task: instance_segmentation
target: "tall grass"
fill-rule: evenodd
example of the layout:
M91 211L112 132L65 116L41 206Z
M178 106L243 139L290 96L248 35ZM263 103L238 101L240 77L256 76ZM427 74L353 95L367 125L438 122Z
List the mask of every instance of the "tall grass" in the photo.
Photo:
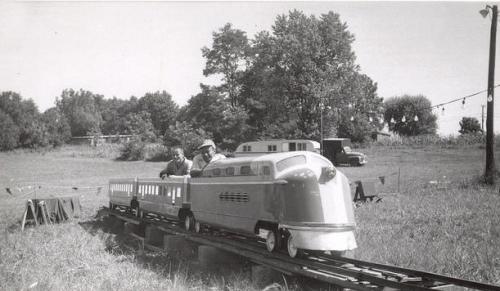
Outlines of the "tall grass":
M379 193L383 199L381 203L366 203L357 208L355 212L358 225L356 236L358 243L356 257L365 260L386 263L478 281L500 284L500 245L496 242L500 241L500 194L497 187L482 185L480 177L484 169L484 151L476 146L465 146L454 149L447 149L437 146L429 146L421 149L408 147L397 149L389 147L374 146L360 150L368 154L368 164L361 168L339 168L352 180L368 181L379 176L386 176L385 185L379 184L375 194Z
M360 146L360 147L372 145L379 146L397 147L400 148L404 147L421 148L432 146L435 146L445 148L459 148L465 146L480 146L485 144L486 136L483 134L476 134L452 135L446 136L430 135L408 136L402 136L395 134L389 137L382 138L377 141ZM497 145L500 140L500 135L495 136L495 141Z
M78 147L66 147L54 151L44 152L0 153L0 290L44 290L48 289L95 290L133 289L198 290L256 290L246 269L228 271L223 274L210 270L203 270L191 262L163 254L138 252L138 243L108 230L92 217L98 208L108 204L106 184L110 178L156 177L164 165L142 161L130 162L118 162L110 158L102 158L85 149L78 153ZM361 149L368 157L368 164L362 167L338 167L351 180L378 180L379 176L386 176L385 185L378 185L377 193L387 193L381 203L366 203L355 209L357 224L356 238L359 245L354 256L360 259L402 266L474 280L500 284L500 211L500 195L497 187L487 187L478 182L484 167L484 151L474 144L449 148L434 145L425 147L372 145ZM36 190L38 196L79 195L83 206L83 215L78 221L52 226L43 226L20 232L19 221L27 198L32 198L33 194L14 191L12 196L3 190L16 185L43 185ZM104 186L101 192L82 192L83 186ZM447 182L442 189L429 181ZM80 190L73 190L73 186L78 186Z

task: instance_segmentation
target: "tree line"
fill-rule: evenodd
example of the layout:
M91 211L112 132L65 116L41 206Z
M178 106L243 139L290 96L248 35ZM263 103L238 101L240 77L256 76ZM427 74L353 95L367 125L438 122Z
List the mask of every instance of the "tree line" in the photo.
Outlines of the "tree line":
M388 98L385 102L377 93L377 84L369 76L362 74L351 46L355 38L338 14L331 12L315 17L295 10L277 17L271 30L258 32L253 39L248 38L245 32L228 23L213 34L212 46L202 48L202 54L206 61L203 75L220 77L221 83L215 86L200 84L201 92L191 97L185 106L180 107L166 91L149 92L140 98L133 96L128 99L106 98L102 95L84 90L64 89L53 107L40 114L32 100L24 100L15 92L2 92L0 96L0 148L6 150L18 147L57 146L68 140L71 136L129 134L137 135L144 141L162 141L167 145L179 144L187 148L194 148L199 139L212 138L222 149L234 150L239 143L250 140L286 138L319 140L321 136L349 137L355 142L363 142L370 138L372 133L382 129L384 122L389 124L389 129L404 135L436 134L436 115L432 113L430 100L423 96L404 96ZM420 122L401 122L402 115L411 118L417 114Z

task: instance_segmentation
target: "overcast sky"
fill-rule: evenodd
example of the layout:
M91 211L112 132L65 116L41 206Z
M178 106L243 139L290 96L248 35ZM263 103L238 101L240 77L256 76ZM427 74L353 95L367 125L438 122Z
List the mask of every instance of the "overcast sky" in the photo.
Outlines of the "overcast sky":
M56 97L66 88L85 89L109 98L114 96L127 99L131 96L142 97L144 93L165 90L170 93L179 105L184 105L190 97L200 92L199 83L213 83L214 79L207 79L201 74L205 64L200 52L203 46L211 46L213 32L229 22L252 38L256 32L270 29L277 15L296 9L318 16L329 11L337 12L356 38L353 48L362 71L378 83L378 94L384 98L405 94L424 94L434 105L487 89L489 41L491 17L482 18L478 11L486 6L486 2L312 2L145 2L39 1L11 2L2 1L0 5L0 91L12 90L35 101L41 111L53 106ZM459 128L458 122L463 116L476 117L481 121L481 105L486 104L486 93L466 99L465 110L460 102L445 106L444 116L439 108L439 134L456 134ZM495 131L500 132L500 99L496 102ZM498 76L495 83L500 84Z

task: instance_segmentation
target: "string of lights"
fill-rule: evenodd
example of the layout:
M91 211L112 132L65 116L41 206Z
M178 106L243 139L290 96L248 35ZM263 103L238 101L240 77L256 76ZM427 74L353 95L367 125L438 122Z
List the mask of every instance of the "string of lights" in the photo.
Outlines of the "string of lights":
M445 107L443 106L450 104L460 101L462 101L462 108L465 108L465 103L466 99L476 96L483 93L487 92L487 90L483 90L466 96L461 97L445 102L430 106L430 107L423 108L423 110L430 109L437 109L442 108L441 112L443 116L445 112ZM404 124L407 120L410 121L405 117L407 116L403 116L401 120ZM413 119L416 123L419 119L417 115L415 115ZM389 122L392 123L396 123L396 120L392 117ZM487 102L491 102L492 100L492 96L488 96ZM500 84L498 84L493 87L495 88L500 87Z
M442 106L447 105L462 100L462 107L466 106L465 105L465 100L467 99L483 93L487 92L487 90L483 90L466 96L451 100L443 103L437 104L427 108L423 108L426 109L431 109L443 107L442 111L443 110L444 112L444 107ZM493 97L489 96L488 96L488 100L486 101L490 102L491 100L489 99ZM500 86L500 84L498 84L493 87L496 88Z

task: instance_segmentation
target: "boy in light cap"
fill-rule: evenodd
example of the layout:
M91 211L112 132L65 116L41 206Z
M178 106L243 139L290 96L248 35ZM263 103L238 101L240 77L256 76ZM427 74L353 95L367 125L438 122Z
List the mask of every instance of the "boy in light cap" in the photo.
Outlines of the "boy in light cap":
M201 152L193 158L193 164L191 170L191 176L195 177L201 175L202 170L211 162L222 159L226 158L224 155L216 153L216 149L215 144L212 140L207 139L197 148Z

